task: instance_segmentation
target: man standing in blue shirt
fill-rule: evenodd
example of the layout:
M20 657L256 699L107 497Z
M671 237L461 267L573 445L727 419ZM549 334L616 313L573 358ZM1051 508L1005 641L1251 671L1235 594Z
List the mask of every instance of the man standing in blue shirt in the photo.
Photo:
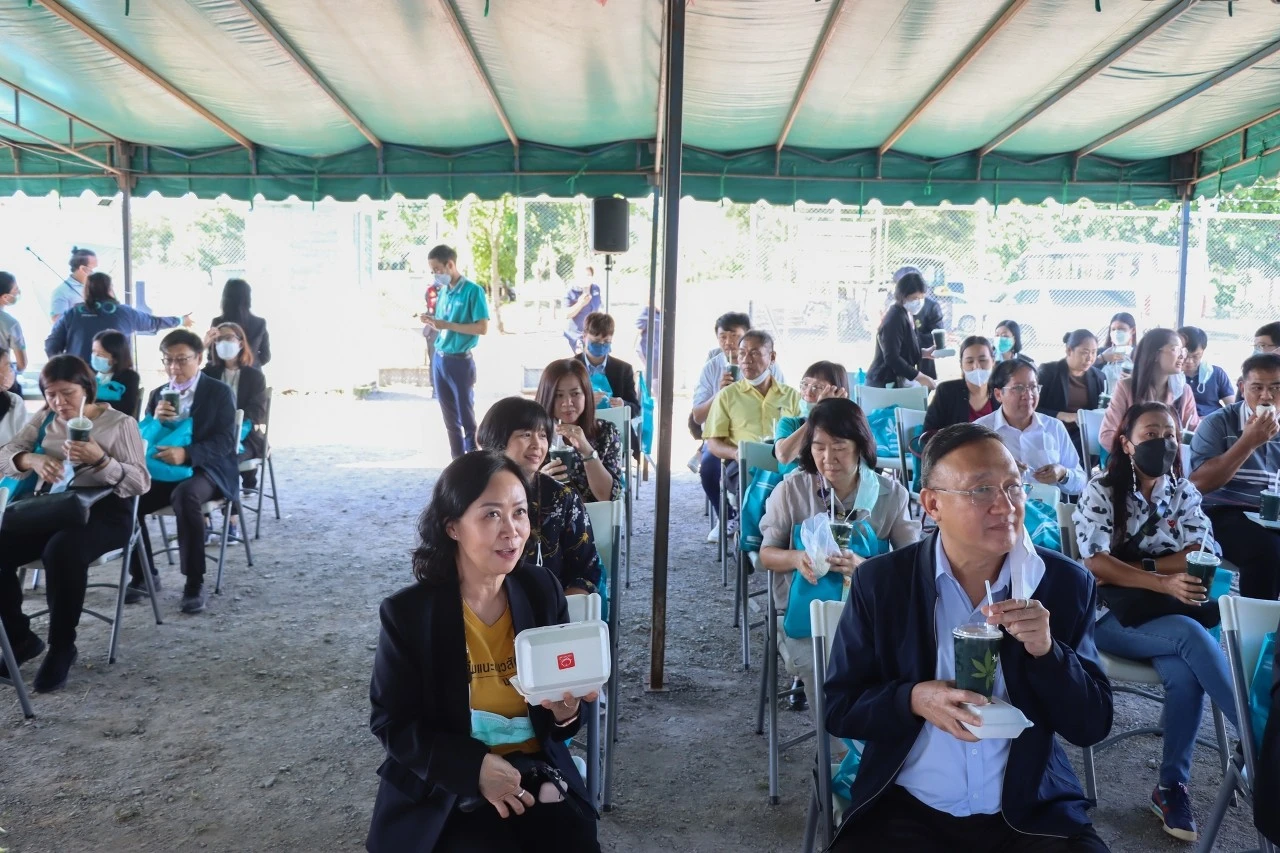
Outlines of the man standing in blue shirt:
M587 265L584 269L585 275L579 277L579 282L584 282L585 286L576 283L569 288L564 299L564 304L567 310L567 324L563 334L575 356L582 351L585 321L588 315L600 311L602 303L600 287L594 282L594 267Z
M865 746L845 817L831 850L1002 851L1009 853L1100 853L1109 849L1094 831L1086 811L1090 805L1055 734L1083 747L1105 739L1112 724L1112 694L1093 639L1097 593L1090 572L1056 552L1033 547L1022 526L1026 496L1017 463L993 430L966 422L939 430L927 445L921 461L923 509L937 522L938 532L913 545L861 563L853 575L848 599L835 634L826 689L826 728L831 735L862 740ZM1013 739L979 739L963 724L983 725L974 709L991 703L981 694L957 688L952 630L973 622L1002 628L992 696L1019 709L1033 724ZM985 604L989 588L995 605Z
M51 297L50 314L52 323L56 324L61 315L78 305L84 303L84 288L88 278L94 271L98 264L96 253L89 249L73 247L72 254L69 262L70 274L54 291Z
M476 369L471 352L481 336L487 334L489 315L485 291L477 284L467 279L458 271L456 250L442 244L430 249L428 263L436 283L440 288L434 315L423 313L420 318L424 324L440 332L432 362L432 381L440 406L454 459L476 448L476 421L474 409L474 388L476 381Z

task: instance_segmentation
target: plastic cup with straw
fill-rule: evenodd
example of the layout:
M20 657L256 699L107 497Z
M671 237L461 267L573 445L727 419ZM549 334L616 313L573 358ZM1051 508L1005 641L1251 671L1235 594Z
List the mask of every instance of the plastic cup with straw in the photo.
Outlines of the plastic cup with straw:
M92 421L84 416L84 409L86 400L82 396L78 417L71 419L68 423L68 441L81 442L88 441L92 430Z
M978 693L989 699L993 696L1002 638L1000 629L985 622L957 626L952 632L954 646L955 680L957 688ZM985 581L988 609L994 607L994 599L990 581Z
M1208 593L1211 588L1216 570L1221 561L1215 553L1208 548L1210 530L1206 529L1202 537L1200 549L1187 556L1187 573L1198 579L1204 588L1207 600Z
M1260 492L1259 516L1260 520L1268 522L1275 522L1280 519L1280 469L1273 475L1270 487Z

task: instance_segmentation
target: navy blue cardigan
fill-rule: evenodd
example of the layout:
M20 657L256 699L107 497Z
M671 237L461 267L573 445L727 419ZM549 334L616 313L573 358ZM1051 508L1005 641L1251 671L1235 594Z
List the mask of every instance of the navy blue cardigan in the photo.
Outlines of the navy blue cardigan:
M832 735L866 741L841 834L849 830L895 780L925 723L909 709L914 684L935 679L937 642L934 627L936 589L935 533L918 543L866 562L854 573L850 595L836 631L825 688L827 700L826 726ZM1090 824L1085 810L1096 804L1086 798L1055 733L1080 746L1102 741L1111 729L1113 706L1110 684L1102 670L1094 640L1095 584L1087 569L1055 552L1036 548L1047 569L1033 597L1049 610L1053 649L1040 659L1030 656L1015 639L1005 634L1000 657L1009 698L1034 724L1012 743L1004 779L1001 811L1011 827L1022 833L1070 837Z

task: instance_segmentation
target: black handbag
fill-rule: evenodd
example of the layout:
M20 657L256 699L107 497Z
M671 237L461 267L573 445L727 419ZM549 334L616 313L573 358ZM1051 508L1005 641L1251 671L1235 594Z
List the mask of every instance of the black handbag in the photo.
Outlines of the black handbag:
M1169 615L1181 615L1193 619L1207 629L1218 626L1221 618L1218 602L1214 600L1198 605L1189 605L1171 595L1146 589L1111 585L1099 585L1096 591L1123 627L1134 627L1159 617ZM1136 545L1147 530L1160 521L1158 510L1153 510L1138 532L1119 548L1113 550L1112 555L1123 562L1132 562L1148 557L1166 556L1168 554L1150 555L1141 553Z
M52 535L60 531L82 527L87 524L92 506L113 493L113 486L68 487L65 491L51 494L38 492L8 505L3 515L3 529L20 530L27 535L39 536Z

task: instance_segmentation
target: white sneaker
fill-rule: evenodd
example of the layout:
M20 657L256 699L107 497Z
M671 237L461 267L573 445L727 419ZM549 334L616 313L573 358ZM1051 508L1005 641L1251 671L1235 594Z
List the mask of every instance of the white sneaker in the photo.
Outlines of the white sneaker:
M717 523L710 531L707 536L705 541L708 543L716 543L719 541L720 529L719 523Z

